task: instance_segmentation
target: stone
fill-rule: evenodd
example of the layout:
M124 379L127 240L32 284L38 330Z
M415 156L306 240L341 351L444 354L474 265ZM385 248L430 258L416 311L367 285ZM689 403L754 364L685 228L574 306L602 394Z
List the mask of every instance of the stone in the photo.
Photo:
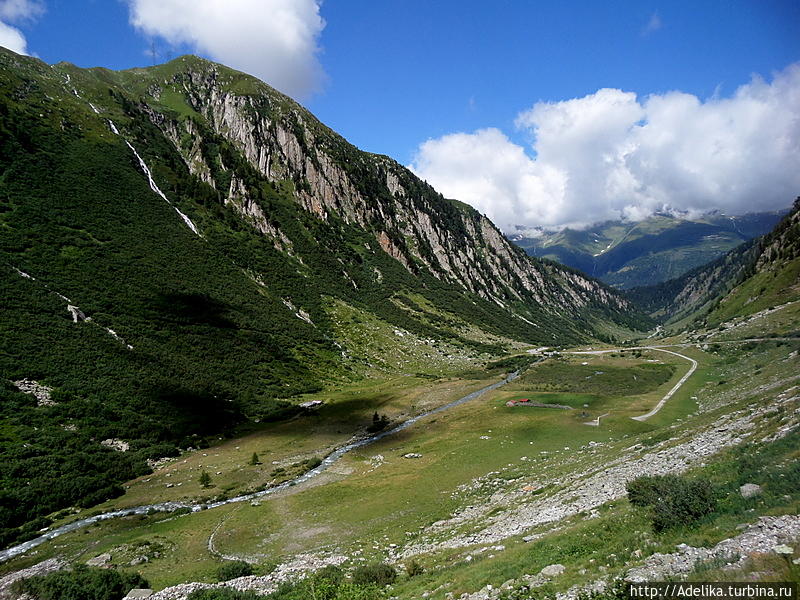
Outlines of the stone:
M90 566L104 566L110 563L112 559L111 553L104 553L86 561L86 564Z
M135 566L149 562L149 560L147 556L141 555L136 557L129 562L129 566Z
M793 548L784 544L773 546L772 551L775 553L783 555L791 555L795 552Z
M553 564L545 567L540 571L540 574L547 577L554 577L562 574L565 570L565 566L561 564Z
M761 494L763 490L759 485L751 483L746 483L740 487L740 493L743 498L747 499L755 497Z
M138 588L140 589L131 589L128 594L122 600L134 600L139 599L150 598L155 592L151 589Z
M416 453L408 453L403 455L403 458L411 459L415 459L423 457L422 456L422 454Z

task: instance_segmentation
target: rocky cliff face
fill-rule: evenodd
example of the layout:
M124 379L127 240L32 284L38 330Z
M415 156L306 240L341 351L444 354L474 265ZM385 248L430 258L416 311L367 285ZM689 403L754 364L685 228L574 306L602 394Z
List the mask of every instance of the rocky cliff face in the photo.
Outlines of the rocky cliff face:
M220 190L220 183L199 147L218 138L230 141L253 170L271 182L292 181L297 202L324 222L334 216L369 231L375 238L374 251L383 250L412 273L423 269L439 279L462 287L503 307L530 302L556 312L578 311L594 304L620 311L630 310L628 302L601 284L565 268L532 259L508 241L488 219L465 205L449 201L391 158L360 152L298 105L262 83L250 79L244 87L241 82L245 76L194 57L184 57L174 62L172 73L141 99L141 105L155 125L171 140L192 174ZM292 244L259 208L232 166L217 165L221 176L230 177L226 202L235 205L245 219L264 234L274 238L276 246L287 250ZM165 93L179 93L197 117L188 119L159 109L159 101ZM518 316L525 317L525 310L517 307Z

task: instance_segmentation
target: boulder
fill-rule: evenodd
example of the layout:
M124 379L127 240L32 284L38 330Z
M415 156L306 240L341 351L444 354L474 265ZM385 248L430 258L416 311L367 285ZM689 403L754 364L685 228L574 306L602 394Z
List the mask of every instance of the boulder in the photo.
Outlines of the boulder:
M86 561L86 564L90 566L96 566L96 567L108 565L111 561L112 557L110 553L104 553Z
M740 493L743 498L747 499L755 497L761 494L763 490L759 485L751 483L746 483L740 487Z
M150 598L155 592L151 589L146 589L141 588L130 590L128 594L122 600L129 600Z
M561 564L553 564L545 567L540 571L540 574L547 577L554 577L562 574L565 570L565 566Z

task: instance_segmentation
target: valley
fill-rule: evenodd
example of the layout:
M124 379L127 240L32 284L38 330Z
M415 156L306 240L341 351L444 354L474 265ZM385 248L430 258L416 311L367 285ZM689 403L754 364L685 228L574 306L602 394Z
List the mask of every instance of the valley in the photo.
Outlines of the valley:
M635 227L611 223L601 237L573 240L594 257L633 274L622 287L657 282L622 292L579 270L532 256L512 244L484 214L442 195L392 158L359 150L294 101L252 77L196 56L185 56L151 68L114 71L43 62L0 49L0 337L0 485L0 600L16 600L38 581L122 578L127 588L149 584L158 600L380 600L526 600L534 598L618 600L621 582L641 577L728 579L800 577L799 567L773 549L800 540L800 357L800 199L790 212L735 220L720 216L693 225L661 216ZM677 238L697 251L677 268L652 276L663 255L647 255L627 270L628 253L658 246L670 253Z
M271 496L176 516L153 514L114 519L63 536L2 567L5 572L61 555L81 562L109 553L109 562L123 568L145 556L135 567L157 588L166 587L156 598L178 598L202 585L180 585L185 581L208 581L222 560L246 560L265 574L234 581L235 588L269 591L279 582L328 564L356 565L377 560L402 563L414 556L426 565L426 575L396 584L393 595L418 599L423 587L441 599L518 579L506 576L526 562L531 578L549 563L566 560L560 549L593 528L640 519L621 501L626 480L641 472L658 473L705 469L745 440L758 440L768 432L796 427L798 340L760 340L720 344L713 350L682 344L680 352L698 362L698 368L658 413L644 423L631 419L652 408L687 372L686 360L647 348L578 350L531 364L511 383L348 454L323 474ZM443 404L457 396L485 386L486 381L453 379L410 387L399 380L391 387L353 388L333 394L307 397L325 401L321 412L181 456L155 473L127 483L125 497L91 509L95 513L139 504L141 499L187 502L222 493L235 496L276 471L325 454L352 434L347 404L359 396L362 423L373 409L396 419ZM590 557L630 544L623 527L602 548L586 546L579 563L569 566L570 578L542 581L556 591L562 583L601 578L607 572L637 564L635 556L593 566ZM680 539L690 544L716 543L732 533L728 517ZM521 397L572 406L570 411L505 405ZM678 533L648 541L642 559L669 546ZM774 515L793 508L800 499L793 495L770 508ZM197 483L201 468L211 473L214 488L202 490ZM757 364L762 385L752 388L748 373ZM257 452L263 465L247 465L251 453ZM586 421L605 414L599 427L586 426ZM326 428L341 428L338 436Z

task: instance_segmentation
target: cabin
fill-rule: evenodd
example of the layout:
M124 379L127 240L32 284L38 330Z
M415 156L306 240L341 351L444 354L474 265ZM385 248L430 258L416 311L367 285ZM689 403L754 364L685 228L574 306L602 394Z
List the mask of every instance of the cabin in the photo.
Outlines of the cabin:
M530 403L530 399L526 398L522 398L524 399L515 400L511 400L506 403L506 406L511 407L515 406L520 403L525 404Z

